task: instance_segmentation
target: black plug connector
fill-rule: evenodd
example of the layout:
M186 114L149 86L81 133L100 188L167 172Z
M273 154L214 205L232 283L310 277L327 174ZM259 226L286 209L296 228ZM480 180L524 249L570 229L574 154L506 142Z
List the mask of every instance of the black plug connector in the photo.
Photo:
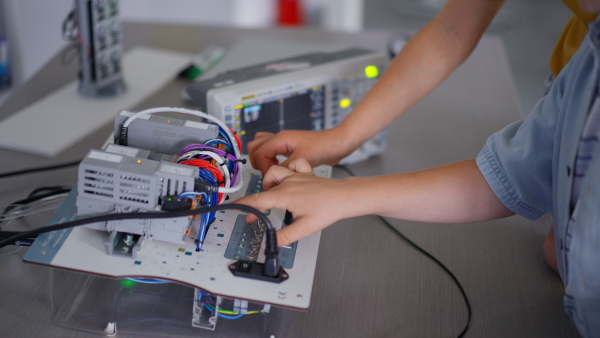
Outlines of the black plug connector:
M288 279L289 276L285 270L281 267L279 265L278 249L275 229L269 227L266 231L266 243L265 254L266 258L264 263L240 261L234 263L229 266L230 270L235 276L276 283L280 283Z
M162 204L162 210L170 212L183 211L192 209L192 199L186 198L181 200L180 201L176 195L169 195L167 196L163 196L161 200Z
M124 127L122 124L119 130L118 142L118 146L119 145L127 146L128 132L128 127Z
M276 277L279 273L279 259L278 252L279 250L277 244L276 231L271 228L266 230L265 249L265 261L263 269L263 275L270 277Z
M277 243L276 231L267 217L256 210L248 210L259 217L257 228L261 233L266 226L265 239L265 263L238 261L229 265L229 269L235 276L271 282L280 283L288 279L290 275L279 265L279 249ZM235 205L242 210L247 210L247 206L239 205Z

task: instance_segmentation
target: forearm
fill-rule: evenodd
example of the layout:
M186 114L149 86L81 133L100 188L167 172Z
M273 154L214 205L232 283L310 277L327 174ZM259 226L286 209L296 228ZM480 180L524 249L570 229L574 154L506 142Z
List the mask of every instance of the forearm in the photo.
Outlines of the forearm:
M301 158L291 162L288 167L272 166L263 178L264 192L247 196L235 202L252 206L263 212L273 208L287 210L292 213L295 220L293 224L277 232L279 245L286 245L321 230L342 219L373 214L409 220L446 223L471 222L505 217L513 214L498 200L481 173L474 160L465 161L412 173L371 177L354 177L342 180L326 179L313 175L309 163ZM246 222L255 222L256 216L250 215L246 217Z
M352 201L346 208L347 214L342 218L353 217L368 214L375 214L409 220L429 222L452 223L474 222L505 217L513 215L497 198L483 177L474 160L468 160L412 173L348 179L345 183L347 190L348 201Z
M377 133L427 95L437 86L468 57L477 44L482 34L504 2L504 0L450 0L435 18L410 39L403 49L396 57L376 84L337 129L337 134L353 149L359 146ZM377 118L372 117L377 113Z

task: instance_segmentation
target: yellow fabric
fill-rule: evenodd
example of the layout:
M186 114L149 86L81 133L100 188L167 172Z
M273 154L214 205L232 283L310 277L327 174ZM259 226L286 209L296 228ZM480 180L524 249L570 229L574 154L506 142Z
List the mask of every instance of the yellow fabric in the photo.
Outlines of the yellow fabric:
M574 14L564 28L556 44L550 60L550 69L554 77L556 77L560 71L568 62L577 50L579 47L588 30L588 24L594 21L597 16L597 14L584 13L579 7L576 0L563 0L563 2Z

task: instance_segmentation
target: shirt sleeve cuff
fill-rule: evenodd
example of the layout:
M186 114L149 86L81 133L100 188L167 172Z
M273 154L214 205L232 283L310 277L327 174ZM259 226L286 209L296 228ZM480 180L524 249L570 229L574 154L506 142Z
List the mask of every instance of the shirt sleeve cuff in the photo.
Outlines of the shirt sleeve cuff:
M513 212L528 219L533 220L537 219L549 212L549 210L542 210L527 203L523 200L515 187L512 183L502 164L495 155L495 153L490 147L488 142L477 156L476 161L478 167L487 182L495 194L504 206Z

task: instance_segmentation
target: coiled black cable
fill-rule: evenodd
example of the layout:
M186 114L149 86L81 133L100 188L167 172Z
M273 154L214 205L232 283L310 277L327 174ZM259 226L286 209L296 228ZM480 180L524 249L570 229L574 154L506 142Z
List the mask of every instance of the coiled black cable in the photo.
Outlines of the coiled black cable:
M468 316L467 321L463 329L457 337L463 337L471 326L472 312L471 304L465 291L462 285L454 274L438 259L415 243L407 237L392 225L388 220L381 216L375 216L378 218L392 231L403 240L419 252L426 256L435 263L450 276L453 281L460 291L463 298L465 302L467 309ZM346 166L342 165L336 165L336 167L344 171L351 176L356 176L352 170Z

